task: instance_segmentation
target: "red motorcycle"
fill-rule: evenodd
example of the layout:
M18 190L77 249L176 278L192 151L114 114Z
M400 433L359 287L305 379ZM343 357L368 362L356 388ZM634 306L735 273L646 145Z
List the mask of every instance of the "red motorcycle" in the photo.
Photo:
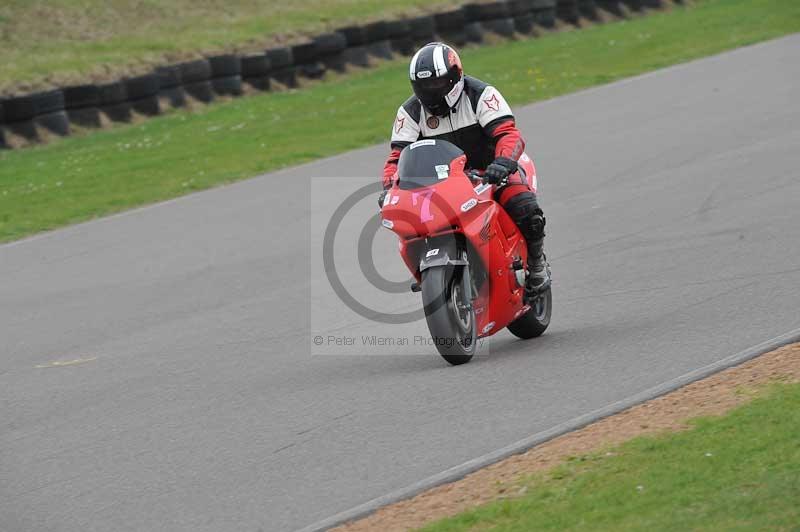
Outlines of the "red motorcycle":
M518 338L527 339L541 335L549 325L552 308L552 298L549 286L530 301L525 296L527 249L523 238L514 222L492 196L495 187L483 182L479 173L465 170L466 157L462 150L445 140L420 140L404 149L399 160L397 178L385 197L381 212L383 226L398 234L400 255L416 280L410 288L415 292L421 291L427 324L438 351L447 362L456 365L468 362L474 355L478 339L492 335L505 327ZM520 171L536 191L535 165L526 154L520 158Z

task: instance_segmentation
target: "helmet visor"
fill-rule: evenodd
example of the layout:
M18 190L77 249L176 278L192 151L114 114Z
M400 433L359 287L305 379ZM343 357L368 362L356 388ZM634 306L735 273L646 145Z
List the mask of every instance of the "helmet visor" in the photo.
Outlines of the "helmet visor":
M452 87L449 78L429 78L431 79L416 80L412 83L415 94L424 106L431 110L440 111L442 106L446 106L445 97L450 91Z

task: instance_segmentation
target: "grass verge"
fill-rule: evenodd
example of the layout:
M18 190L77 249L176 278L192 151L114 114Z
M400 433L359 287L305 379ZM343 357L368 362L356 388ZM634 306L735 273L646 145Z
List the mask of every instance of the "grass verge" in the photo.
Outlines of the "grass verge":
M5 0L0 4L0 91L16 87L45 85L49 82L76 82L91 77L102 79L147 69L148 65L163 63L167 60L216 51L258 49L270 42L278 42L293 34L318 32L331 27L414 12L452 3L445 0L407 0L397 3L380 0L230 0L89 0Z
M265 94L206 107L198 112L178 112L134 126L125 126L25 150L0 152L0 242L202 189L386 140L398 105L409 95L406 59L297 91ZM513 105L537 101L800 30L800 3L777 0L706 0L690 8L681 8L638 19L550 35L542 38L464 50L462 56L468 72L496 84Z
M613 450L575 458L546 474L532 477L519 486L522 497L493 503L425 527L425 532L449 532L463 530L527 531L532 530L768 530L796 530L800 517L800 385L775 385L768 393L720 418L695 419L692 430L665 436L635 439Z

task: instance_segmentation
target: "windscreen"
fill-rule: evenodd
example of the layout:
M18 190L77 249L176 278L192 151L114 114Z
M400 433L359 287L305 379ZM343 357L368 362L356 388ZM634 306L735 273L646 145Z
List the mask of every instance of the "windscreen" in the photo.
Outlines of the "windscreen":
M429 139L416 142L405 148L401 154L398 165L399 189L409 190L433 185L448 178L450 163L459 156L463 155L463 151L456 146L446 141Z

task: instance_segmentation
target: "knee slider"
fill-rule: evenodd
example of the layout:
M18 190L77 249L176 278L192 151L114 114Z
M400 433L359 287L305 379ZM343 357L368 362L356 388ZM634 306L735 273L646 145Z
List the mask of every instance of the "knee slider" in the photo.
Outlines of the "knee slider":
M546 220L541 209L538 204L536 197L532 192L518 194L509 199L504 206L508 214L520 228L527 239L540 239L545 236L544 229L546 224Z
M519 220L523 220L537 214L541 215L542 211L539 207L536 197L531 191L526 192L522 192L513 196L505 202L504 208L507 212L515 221Z
M539 214L532 215L531 224L533 233L539 238L543 238L545 235L546 218L542 215L540 209Z

